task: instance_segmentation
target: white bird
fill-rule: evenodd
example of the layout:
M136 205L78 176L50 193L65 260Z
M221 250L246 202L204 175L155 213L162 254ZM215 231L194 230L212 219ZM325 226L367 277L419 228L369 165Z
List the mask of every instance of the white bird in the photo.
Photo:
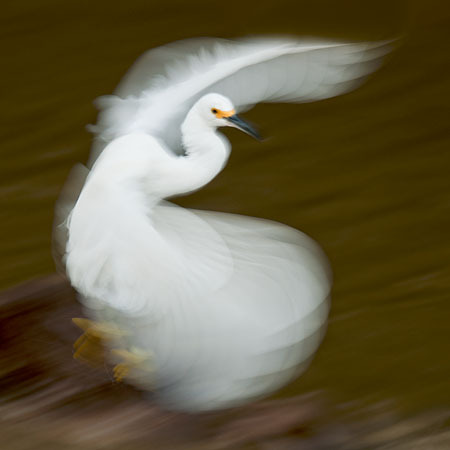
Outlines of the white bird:
M265 38L233 41L206 39L183 41L150 51L139 60L118 87L116 95L102 98L100 104L103 109L94 130L97 134L92 153L93 166L87 175L78 198L69 201L67 193L76 197L72 182L61 197L56 215L60 224L54 236L62 251L67 274L94 322L78 322L81 326L107 336L114 355L125 360L116 367L116 375L139 387L152 390L161 403L172 410L201 411L231 407L265 396L279 388L305 370L321 340L327 319L331 278L327 259L317 244L301 232L274 222L223 213L187 210L169 203L165 199L197 190L212 180L226 164L230 149L228 141L216 129L231 125L257 138L257 131L235 114L259 102L303 102L326 98L348 91L377 66L389 47L387 43L337 43Z

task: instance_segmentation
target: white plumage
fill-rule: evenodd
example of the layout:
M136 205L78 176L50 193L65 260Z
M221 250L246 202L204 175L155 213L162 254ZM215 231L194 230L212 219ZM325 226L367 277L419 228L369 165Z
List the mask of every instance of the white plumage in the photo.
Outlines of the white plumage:
M208 410L234 406L273 392L305 369L320 341L326 321L331 278L327 260L317 244L301 232L274 222L221 213L187 210L169 203L165 199L201 188L217 175L226 163L231 146L217 130L220 126L233 126L255 136L255 131L235 114L259 102L286 101L303 102L329 97L349 90L376 67L388 49L386 43L367 44L311 43L290 39L258 39L234 41L199 39L180 42L150 51L141 57L118 87L116 95L102 98L99 103L103 109L94 130L97 134L92 153L93 166L89 173L77 177L84 183L78 199L71 202L63 193L56 214L62 225L55 234L71 282L81 295L88 315L123 330L111 345L147 356L146 362L131 369L127 380L138 386L152 389L163 404L170 408L192 411ZM65 190L73 195L73 183ZM149 360L153 371L147 371Z

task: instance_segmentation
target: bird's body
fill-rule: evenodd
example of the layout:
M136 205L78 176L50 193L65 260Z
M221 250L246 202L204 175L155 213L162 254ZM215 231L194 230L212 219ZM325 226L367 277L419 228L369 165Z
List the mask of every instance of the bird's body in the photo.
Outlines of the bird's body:
M165 61L174 54L170 50L158 49L147 57L154 65L141 61L121 90L138 90L127 97L110 99L97 128L99 135L94 151L96 160L66 221L67 241L63 243L67 273L74 287L80 292L88 313L97 320L112 323L120 332L112 345L144 356L142 360L151 359L152 373L144 363L135 366L127 378L135 385L146 388L150 385L162 402L169 408L196 411L222 408L238 405L274 391L289 381L306 367L321 339L326 321L331 280L327 259L316 243L302 233L284 225L252 218L220 213L185 210L164 200L199 189L213 179L225 166L230 150L229 142L216 129L221 126L234 126L256 137L256 132L235 114L235 109L263 100L310 99L314 91L302 92L277 65L277 59L319 52L313 60L320 64L320 51L335 52L343 46L341 70L348 69L349 60L362 62L356 55L359 46L354 44L303 45L277 41L266 47L263 43L227 45L217 41L215 53L201 55L200 70L215 57L216 61L209 70L198 73L191 64L185 75L166 70L166 79L155 79L149 76L159 58ZM232 92L225 82L237 83L241 72L267 63L266 71L278 80L283 76L287 86L264 86L265 97L248 81L247 92ZM329 80L315 94L317 98L341 92L342 88L331 89ZM173 150L180 141L185 155L178 155ZM235 99L210 91L213 87ZM339 71L338 82L349 81ZM309 79L309 87L321 85Z

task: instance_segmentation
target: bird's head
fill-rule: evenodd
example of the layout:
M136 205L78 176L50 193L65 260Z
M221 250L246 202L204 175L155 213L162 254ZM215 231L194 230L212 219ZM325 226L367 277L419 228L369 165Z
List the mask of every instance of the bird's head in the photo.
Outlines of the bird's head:
M203 120L206 125L212 128L225 127L234 127L259 140L261 140L259 133L247 122L237 115L234 107L231 101L223 95L212 93L204 96L198 101L194 107L201 120Z

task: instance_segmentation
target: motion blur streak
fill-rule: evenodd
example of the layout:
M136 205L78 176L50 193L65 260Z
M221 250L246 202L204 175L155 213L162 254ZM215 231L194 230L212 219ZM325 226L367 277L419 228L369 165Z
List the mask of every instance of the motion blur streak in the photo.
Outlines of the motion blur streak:
M269 221L222 213L187 210L163 200L192 192L208 184L226 165L231 145L216 129L231 126L259 139L259 133L237 113L259 102L306 102L338 95L351 89L380 64L381 58L390 50L391 42L347 43L263 37L232 41L209 39L187 40L149 51L134 65L114 95L99 100L101 111L97 125L90 128L97 134L92 157L95 162L91 170L75 169L57 207L55 239L56 254L60 253L72 285L77 289L92 321L78 318L73 321L85 332L74 344L76 359L88 360L93 340L103 340L116 360L114 378L154 392L154 397L167 408L191 412L230 408L253 401L282 387L306 369L323 336L327 317L331 278L327 259L314 240L289 227Z
M261 448L272 450L306 448L312 450L449 449L448 422L450 401L448 344L449 286L448 204L450 151L447 113L450 96L450 62L447 49L450 38L450 3L433 0L336 0L310 1L270 0L230 2L135 0L124 2L66 2L26 0L2 4L2 171L0 179L0 231L2 236L0 282L0 448L17 450L172 449ZM326 334L307 371L272 397L230 410L197 414L169 413L154 402L151 390L139 391L127 382L125 359L134 364L145 357L111 350L101 339L121 333L110 324L72 323L72 318L86 315L67 279L56 275L50 247L55 202L72 166L88 161L92 138L84 124L95 124L97 112L91 99L112 93L124 73L143 52L177 40L198 36L235 37L261 35L319 36L324 41L378 42L401 35L400 44L359 88L339 97L303 104L265 104L239 114L257 128L265 139L262 144L233 129L221 129L234 146L226 168L202 190L169 200L189 209L221 211L276 220L309 234L325 251L333 269L333 291ZM83 178L73 191L75 201L84 183ZM91 328L86 340L78 340L83 330Z

